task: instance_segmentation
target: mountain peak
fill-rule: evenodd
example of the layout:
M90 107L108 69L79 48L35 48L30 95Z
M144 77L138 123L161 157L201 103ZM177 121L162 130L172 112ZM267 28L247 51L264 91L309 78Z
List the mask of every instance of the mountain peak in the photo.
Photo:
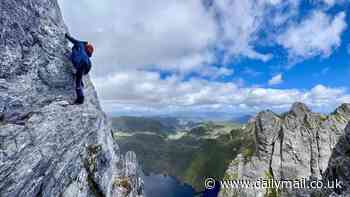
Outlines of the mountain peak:
M251 123L252 121L265 122L266 124L270 124L274 119L278 119L278 117L273 111L269 110L265 110L260 112L259 112L255 118L253 119L252 119Z
M341 104L339 107L338 106L334 112L336 114L346 114L350 115L350 103L345 103Z
M311 112L311 111L306 104L305 104L301 102L297 102L293 104L290 110L290 113L294 114L296 116L303 116L307 113Z

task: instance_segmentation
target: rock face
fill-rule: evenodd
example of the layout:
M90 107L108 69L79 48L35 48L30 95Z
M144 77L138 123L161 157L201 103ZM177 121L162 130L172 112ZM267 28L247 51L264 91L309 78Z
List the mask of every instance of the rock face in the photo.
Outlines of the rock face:
M86 102L79 106L67 104L75 99L73 75L72 66L68 59L70 50L64 36L67 30L62 19L57 0L8 0L0 2L0 107L0 196L4 197L45 196L141 196L142 190L135 153L129 152L124 156L120 155L118 146L112 140L110 127L105 115L101 110L95 90L88 76L84 80L85 84Z
M344 134L344 129L347 123L350 119L350 104L344 104L339 107L331 114L327 116L311 112L307 106L302 103L295 103L287 114L278 115L270 111L264 111L259 113L255 119L247 127L250 133L255 136L255 154L247 161L243 161L239 155L230 165L226 173L228 178L239 179L257 180L260 178L265 179L292 180L304 178L308 180L321 180L327 171L329 160L331 165L330 157L336 157L337 148L333 147L340 147L339 142L337 146L338 139ZM228 190L223 190L220 196L310 196L313 192L315 196L318 191L294 190L268 190L255 188L257 189L244 189L232 191ZM346 153L342 152L337 155Z
M335 196L350 196L350 122L345 129L345 133L339 140L339 141L335 147L333 152L329 161L328 167L325 173L324 179L327 181L333 182L337 180L341 182L342 183L340 188L334 188L330 190L329 190L325 193Z

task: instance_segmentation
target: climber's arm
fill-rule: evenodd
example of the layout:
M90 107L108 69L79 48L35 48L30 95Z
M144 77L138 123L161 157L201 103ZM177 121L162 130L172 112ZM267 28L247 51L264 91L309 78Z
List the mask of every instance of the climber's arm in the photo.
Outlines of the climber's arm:
M76 44L80 42L81 41L79 41L68 34L66 32L65 36L71 43Z

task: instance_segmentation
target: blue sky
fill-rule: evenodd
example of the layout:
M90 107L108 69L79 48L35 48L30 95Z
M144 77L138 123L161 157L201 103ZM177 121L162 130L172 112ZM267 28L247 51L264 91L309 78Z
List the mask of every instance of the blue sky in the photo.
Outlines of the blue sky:
M349 2L345 0L212 0L168 0L141 1L137 0L124 1L120 0L78 1L59 0L65 20L72 34L93 43L97 49L93 59L94 65L91 75L96 86L104 108L109 113L135 115L177 114L195 114L215 112L234 115L251 114L264 109L279 111L286 111L294 101L304 102L316 111L329 112L343 102L350 102L349 88L350 58Z

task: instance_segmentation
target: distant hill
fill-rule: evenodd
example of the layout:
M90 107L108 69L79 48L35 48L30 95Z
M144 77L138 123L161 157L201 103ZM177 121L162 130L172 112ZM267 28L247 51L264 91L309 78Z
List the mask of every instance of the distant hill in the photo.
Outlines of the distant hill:
M143 169L144 173L149 174L165 174L177 177L184 182L190 184L198 190L202 190L202 182L200 178L205 176L214 177L223 177L228 164L234 159L235 152L246 146L252 144L242 131L240 126L232 123L203 122L199 124L195 127L185 132L178 132L167 135L159 135L159 133L150 132L144 133L135 133L128 135L120 135L117 131L113 135L123 153L129 150L134 150L136 153Z
M137 131L150 131L158 133L159 132L165 131L170 132L174 131L175 128L165 124L163 124L158 120L153 119L144 117L138 117L125 116L121 117L116 117L112 118L112 127L119 130L132 132Z
M254 116L250 115L245 115L237 117L236 117L231 120L231 122L235 123L244 124L248 123L248 121Z
M157 133L171 133L175 132L179 130L189 130L199 124L194 122L180 119L172 117L144 117L126 116L122 116L120 117L115 117L111 118L112 122L112 127L116 129L128 132L136 132L147 131Z
M252 118L248 116L237 119L245 122L249 120L248 124L237 124L232 121L205 121L190 129L183 132L179 129L177 132L160 135L151 131L145 132L126 133L114 131L113 136L123 153L129 150L133 150L137 153L138 159L146 174L165 174L177 177L182 181L190 184L197 190L203 190L203 184L205 177L212 177L220 180L226 178L233 180L239 178L248 180L255 177L268 178L266 179L285 177L291 180L298 178L316 178L328 181L338 178L345 184L343 195L350 193L349 165L350 161L349 139L350 133L350 104L344 104L337 108L332 114L326 115L312 112L304 103L295 103L289 111L281 114L277 114L269 110L262 111ZM288 196L288 192L294 196L330 196L331 191L281 190L274 189L270 190L260 189L262 190L238 190L233 192L238 196L275 196ZM164 127L178 124L174 119L150 118L154 122L159 122ZM220 195L224 197L232 197L233 191L222 190ZM348 123L348 126L345 133L344 128ZM321 192L326 195L315 195Z

